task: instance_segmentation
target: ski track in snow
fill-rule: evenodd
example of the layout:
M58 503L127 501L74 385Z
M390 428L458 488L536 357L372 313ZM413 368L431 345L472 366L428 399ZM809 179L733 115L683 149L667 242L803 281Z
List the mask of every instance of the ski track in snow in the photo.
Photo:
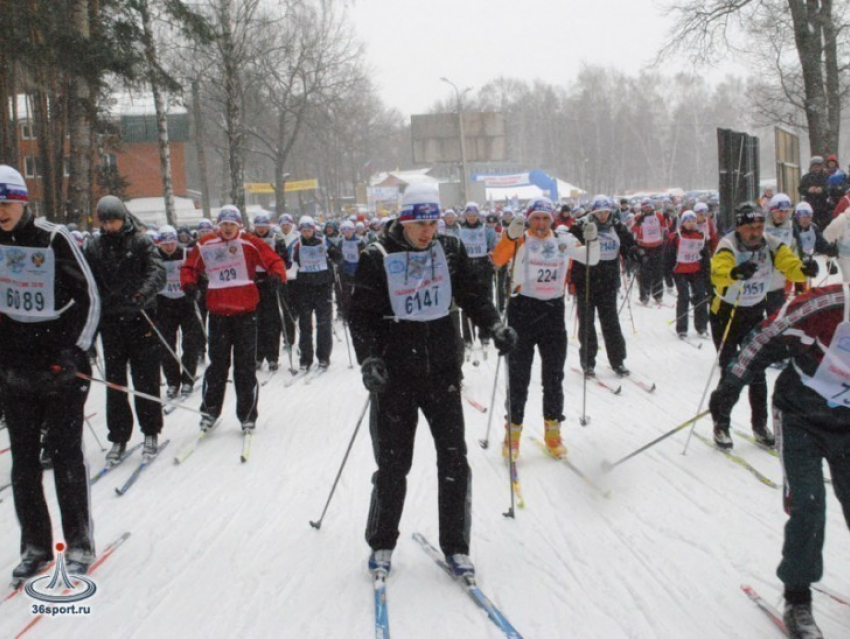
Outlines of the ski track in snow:
M763 485L747 472L694 438L682 456L687 428L605 475L600 471L602 460L615 461L695 414L715 355L710 340L699 350L680 342L667 324L675 310L640 307L632 290L633 332L626 307L620 316L629 354L626 363L638 379L656 382L653 394L625 381L620 397L591 383L587 389L588 427L580 427L582 379L568 369L578 365L578 344L572 337L572 304L567 307L568 350L564 436L570 460L612 496L607 500L562 464L548 458L529 438L542 438L540 363L535 359L518 470L526 505L513 520L502 517L510 504L508 472L500 451L504 430L505 381L498 382L489 449L479 448L489 417L464 404L473 488L472 554L481 588L525 637L713 637L773 638L777 631L740 591L740 584L751 582L768 601L781 606L781 584L775 576L785 523L781 492ZM172 457L198 435L198 415L179 409L166 417L164 435L173 442L124 498L113 496L139 459L129 460L92 488L95 533L99 548L127 529L134 535L92 576L98 585L91 616L44 619L28 637L373 637L372 582L365 565L369 550L363 538L374 466L366 416L320 531L308 525L319 517L366 397L357 369L348 369L344 343L335 342L331 369L313 383L283 387L290 374L282 370L260 391L258 424L249 462L239 463L242 442L232 385L228 387L221 423L183 464L175 465ZM413 467L387 594L391 632L398 637L502 637L502 633L409 537L418 530L437 546L436 455L426 421L420 416ZM829 485L824 585L850 594L848 530ZM465 365L464 392L484 405L489 401L497 359L494 351L477 367ZM4 491L0 523L5 533L0 558L5 577L18 560L18 527L10 494ZM815 592L816 616L826 636L848 636L850 628L846 607ZM734 452L779 484L779 460L733 433ZM3 605L0 636L12 636L29 621L31 601L24 594ZM106 440L104 391L93 387L86 409L100 438ZM57 541L62 537L50 470L44 479ZM90 473L102 466L103 456L87 428L85 434ZM745 393L732 415L737 429L749 429L749 406ZM615 382L604 349L599 350L596 370L605 382ZM0 455L0 485L8 480L11 459ZM710 436L710 419L702 418L695 427ZM197 392L186 403L195 409L201 401ZM8 434L0 430L0 449L8 445ZM767 372L771 388L778 371Z

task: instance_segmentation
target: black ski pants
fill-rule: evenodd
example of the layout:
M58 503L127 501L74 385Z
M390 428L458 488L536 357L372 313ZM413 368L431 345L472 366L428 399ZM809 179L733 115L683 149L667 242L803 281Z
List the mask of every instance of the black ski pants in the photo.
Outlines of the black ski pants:
M115 317L109 316L102 319L100 327L106 370L107 381L125 387L128 383L127 370L129 365L134 390L160 398L160 355L161 343L153 328L141 314L130 316ZM106 409L109 441L116 443L127 443L131 437L133 426L133 414L130 407L128 394L108 387ZM144 435L159 435L163 426L163 416L161 404L135 395L134 404L140 428Z
M313 314L316 318L316 343L315 354L320 362L329 362L333 344L332 335L332 297L333 283L329 283L315 286L301 284L297 285L296 299L299 312L299 333L300 365L305 366L312 365L314 357L313 334Z
M257 364L267 361L271 363L277 363L279 359L281 334L281 313L278 296L279 285L275 282L267 279L256 281L259 293L259 303L256 310L257 318Z
M664 254L664 245L660 245L652 248L642 247L645 253L641 260L641 265L638 272L639 294L640 300L645 303L651 297L659 302L663 299L664 285L663 276Z
M723 344L719 359L722 380L731 361L736 357L745 338L765 317L765 306L764 302L752 307L737 307L732 318L733 305L722 301L717 311L711 313L710 318L712 337L716 349L720 349ZM754 427L766 425L768 416L767 411L767 386L765 374L761 372L754 375L748 389L749 398L751 409L751 423ZM724 333L731 317L731 324L725 342L723 342Z
M205 372L201 410L217 419L221 415L232 354L234 369L233 378L237 397L236 415L240 423L257 421L258 387L256 377L256 368L257 320L255 312L234 315L221 315L210 313L209 318L210 333L209 348L210 363Z
M580 362L583 370L595 368L598 349L598 340L595 327L595 315L598 314L609 364L613 367L622 365L626 357L626 345L619 320L617 301L617 288L613 286L605 290L595 289L591 285L590 306L586 303L584 291L578 289L575 298L577 305L577 312L579 329L578 334L580 345Z
M156 323L171 350L160 344L162 368L167 386L174 387L184 384L194 385L200 345L204 337L199 335L201 328L196 313L193 302L188 298L171 299L160 296L158 302ZM181 338L181 352L177 347L179 331ZM180 357L179 365L172 352Z
M340 280L339 295L339 311L343 320L347 325L350 310L355 278L355 275L350 275L340 272L339 276Z
M284 342L290 349L294 346L296 331L296 320L298 313L294 300L293 289L295 283L288 283L284 282L279 286L280 302L283 319L283 336Z
M51 521L42 483L43 470L39 459L42 447L41 430L45 428L47 435L44 445L51 455L54 466L54 481L61 518L64 539L70 554L94 554L94 545L90 501L88 471L83 452L84 407L89 391L90 383L79 378L51 387L37 382L20 388L10 389L5 386L2 393L11 446L12 468L11 479L16 512L21 528L20 551L48 557L53 557L53 542ZM77 371L91 376L91 367L85 354L79 350L75 358Z
M406 478L412 463L415 437L420 408L429 424L437 454L439 529L439 544L445 554L469 554L471 515L471 473L467 460L459 379L434 376L412 379L390 370L388 386L385 391L372 397L370 424L374 455L378 468L372 478L373 487L365 538L372 549L394 549L399 535L399 526L406 494Z
M701 333L707 331L708 323L708 301L705 286L705 277L703 271L692 273L674 273L673 276L677 290L676 319L676 331L680 334L687 333L689 321L688 317L689 303L693 309L694 315L694 328Z
M535 347L540 352L541 366L541 378L543 389L543 419L563 421L564 399L563 382L567 348L567 335L565 325L565 298L543 301L519 295L510 300L508 311L508 324L517 331L518 339L516 347L508 356L511 422L515 424L523 424L525 406L527 399Z

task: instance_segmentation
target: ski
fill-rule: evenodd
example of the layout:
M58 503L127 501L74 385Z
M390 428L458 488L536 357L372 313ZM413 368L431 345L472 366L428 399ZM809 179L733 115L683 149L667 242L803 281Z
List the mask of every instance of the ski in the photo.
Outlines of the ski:
M117 462L113 463L108 463L90 479L90 485L94 485L96 483L107 474L126 460L136 449L140 448L143 444L141 442L126 450Z
M679 340L698 350L702 348L703 344L694 342L691 338L686 335L679 335Z
M827 587L816 584L810 584L811 589L815 590L829 597L835 601L846 606L850 606L850 598L847 597Z
M622 386L618 385L616 388L610 385L599 378L595 375L588 377L588 380L594 382L599 386L609 391L615 395L619 395L622 390ZM572 370L577 373L584 376L584 372L579 369L575 367L571 367Z
M487 413L488 409L484 406L469 396L465 393L462 393L463 398L475 409L482 413Z
M10 451L11 449L11 447L8 447L1 450L0 449L0 454L3 454Z
M531 437L531 441L538 445L545 454L549 457L564 464L585 483L605 498L611 498L611 490L606 490L593 481L589 476L574 464L566 457L560 458L552 456L544 442L535 437Z
M280 369L279 368L271 372L263 379L263 381L259 383L261 387L265 387L272 379Z
M220 419L218 417L211 427L205 430L202 430L200 434L185 447L180 451L177 454L174 458L175 463L178 464L182 463L195 452L198 446L219 423Z
M759 442L752 434L742 430L736 428L732 430L734 433L750 442L769 453L775 457L779 457L778 451L773 447L767 446Z
M631 374L623 377L633 383L646 392L650 393L654 392L656 388L656 384L654 382L650 382L639 379L635 379Z
M386 575L380 574L376 574L374 578L374 595L375 617L375 635L376 639L389 639L390 635L389 630L389 626L386 591Z
M518 476L516 460L511 471L511 483L515 498L517 508L525 508L525 502L522 493L522 491ZM510 460L505 459L506 463L510 466Z
M714 441L695 431L694 436L711 448L721 453L731 461L747 470L757 479L762 483L773 488L778 489L781 487L764 475L743 458L734 453L729 450L720 448L715 445Z
M316 369L312 370L310 374L308 374L304 382L307 386L313 381L327 372L328 367L318 366Z
M0 606L17 596L23 589L23 587L28 578L15 580L14 577L9 586L10 591L0 602ZM45 574L52 570L56 561L52 561L35 575L32 578Z
M87 574L91 574L103 563L131 536L131 532L125 532L105 548L97 559L91 565ZM20 637L30 630L34 626L46 615L40 614L35 617L20 631L14 637ZM62 594L67 594L72 589L65 589Z
M441 554L427 540L424 536L417 532L413 534L413 539L417 541L425 553L455 581L473 600L481 609L485 611L490 619L507 637L521 639L521 635L510 623L500 610L486 596L475 583L474 578L457 578Z
M156 456L151 458L143 458L142 460L121 488L116 487L115 491L118 496L123 496L136 482L143 471L160 456L163 450L169 444L170 440L166 440L159 445L159 450Z
M309 369L304 369L296 372L293 377L285 381L284 386L286 388L290 387L307 376L309 372Z
M253 434L253 430L249 430L247 431L243 431L243 441L242 452L240 458L243 463L247 462L249 458L251 445Z
M765 600L750 586L742 584L741 588L744 592L768 617L779 630L783 632L786 636L790 636L780 613L777 609Z

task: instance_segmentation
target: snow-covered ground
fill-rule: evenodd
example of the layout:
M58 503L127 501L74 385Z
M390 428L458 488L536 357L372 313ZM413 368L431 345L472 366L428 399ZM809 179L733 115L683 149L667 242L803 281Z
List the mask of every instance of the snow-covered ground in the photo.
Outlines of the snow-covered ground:
M501 456L502 410L496 410L489 449L479 447L489 418L465 403L467 438L474 481L472 551L480 586L525 637L742 637L776 637L777 631L739 589L749 582L770 602L781 606L781 585L776 577L785 520L780 490L770 488L695 438L684 456L685 430L605 475L598 473L602 460L616 460L695 414L715 355L709 342L700 351L678 340L669 323L675 311L633 305L634 331L626 308L621 316L630 354L626 362L637 378L655 381L658 390L650 394L626 380L618 397L593 384L587 390L588 427L579 426L583 379L569 368L578 362L572 307L568 304L570 344L565 382L567 421L563 430L572 461L613 493L606 499L534 445L529 436L542 437L539 361L535 366L518 469L526 504L511 520L503 516L511 501L506 468ZM167 417L163 438L171 438L170 446L125 497L114 493L135 466L135 457L92 488L96 536L100 549L126 530L132 537L92 575L98 586L89 617L45 618L27 636L98 637L373 637L372 583L365 567L368 549L363 537L374 465L366 423L361 430L320 532L307 523L318 518L366 397L357 368L349 369L344 340L335 342L331 370L316 381L284 388L284 369L261 391L258 429L249 463L240 464L241 436L234 414L234 394L229 388L223 423L182 466L173 464L173 456L197 435L198 416L180 409ZM388 594L390 626L395 637L499 637L501 633L410 538L417 530L437 544L436 460L427 426L422 419ZM824 584L850 594L848 530L829 488ZM18 526L8 489L0 506L0 574L5 579L18 559ZM850 609L815 593L816 616L827 637L850 636ZM479 367L465 366L467 394L488 405L497 362L494 351ZM1 606L0 635L12 637L31 619L31 600L24 594ZM779 460L733 433L735 451L776 482L781 483ZM95 431L105 441L104 390L93 387L87 407ZM86 431L87 456L93 473L102 466L103 454ZM746 396L734 413L736 428L749 429ZM9 475L9 453L0 455L0 486ZM602 351L597 367L605 381L614 381ZM53 513L57 513L49 471L45 481ZM697 431L710 436L709 419L698 422ZM504 382L498 382L497 405L504 401ZM0 449L7 447L8 434L0 431ZM199 406L197 390L188 403Z

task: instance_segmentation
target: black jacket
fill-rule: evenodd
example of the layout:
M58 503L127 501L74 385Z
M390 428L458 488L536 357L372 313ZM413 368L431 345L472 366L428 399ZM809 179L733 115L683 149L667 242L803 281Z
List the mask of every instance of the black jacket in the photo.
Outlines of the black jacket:
M11 370L22 372L46 371L50 365L57 363L61 351L88 350L95 336L100 315L100 301L94 278L81 252L66 230L41 218L33 219L28 211L25 216L15 229L9 233L0 231L0 249L3 254L1 273L5 275L10 256L9 247L52 247L55 258L54 306L58 310L65 308L58 319L41 322L23 322L14 320L4 312L0 318L0 367L4 372ZM0 308L7 309L7 303L5 298Z
M358 362L374 356L383 358L391 376L403 376L413 384L423 383L423 377L441 377L460 380L460 363L458 357L459 337L450 316L430 321L396 321L393 316L384 266L384 256L378 246L383 246L388 254L405 251L417 251L405 241L401 223L391 222L386 235L367 247L362 253L356 274L349 323ZM472 265L459 239L450 236L438 235L433 239L442 245L447 260L454 300L466 312L477 326L489 329L500 320L485 283L474 274Z
M590 267L590 287L592 293L603 293L609 290L612 294L619 288L620 280L620 259L606 260L600 260L598 264ZM620 255L627 259L631 248L637 245L634 237L623 224L611 219L604 225L597 223L600 232L612 228L620 239ZM577 293L584 292L587 272L584 264L574 260L571 268L570 281L575 287ZM572 225L570 231L580 242L584 244L584 223L579 222Z
M165 286L166 275L157 247L128 220L120 232L114 235L103 233L86 245L86 257L96 280L101 297L104 318L121 316L130 317L137 315L141 308L147 310L156 309L157 293ZM138 293L145 299L141 306L135 303L134 298Z
M818 174L810 172L802 176L798 188L799 193L804 197L802 198L811 205L816 215L822 213L826 212L828 204L828 191L827 187L828 175L826 171L822 171ZM822 187L822 192L811 194L808 192L811 187Z
M286 262L287 269L291 267L292 263L296 263L300 265L300 248L302 245L307 246L324 246L327 252L328 270L310 273L299 270L295 283L299 286L330 286L334 281L333 263L342 257L340 249L333 244L325 241L325 238L314 234L311 238L307 239L302 236L297 241L293 243L291 251L291 261Z

